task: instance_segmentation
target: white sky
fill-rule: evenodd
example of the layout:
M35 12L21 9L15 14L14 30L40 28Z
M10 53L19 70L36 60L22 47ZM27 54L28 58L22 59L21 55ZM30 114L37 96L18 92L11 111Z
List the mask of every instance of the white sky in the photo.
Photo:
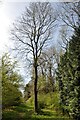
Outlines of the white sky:
M9 31L11 26L15 19L17 19L17 17L19 17L24 10L25 8L25 3L17 2L5 2L5 1L2 3L0 3L0 54L1 54L6 51L7 53L8 49L8 48L11 44L9 40L9 34L10 36Z
M7 29L8 31L9 20L6 15L4 9L4 5L2 4L0 4L0 52L1 54L4 50L5 49L4 44L7 44L8 36Z

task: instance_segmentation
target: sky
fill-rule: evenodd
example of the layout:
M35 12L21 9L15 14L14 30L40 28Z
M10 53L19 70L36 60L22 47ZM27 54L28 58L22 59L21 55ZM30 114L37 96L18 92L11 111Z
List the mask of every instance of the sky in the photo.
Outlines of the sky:
M17 17L21 15L25 8L25 3L17 2L2 2L4 3L0 3L0 54L1 54L6 51L8 51L9 46L11 46L11 44L9 40L10 34L10 29L12 25L12 24L17 18Z

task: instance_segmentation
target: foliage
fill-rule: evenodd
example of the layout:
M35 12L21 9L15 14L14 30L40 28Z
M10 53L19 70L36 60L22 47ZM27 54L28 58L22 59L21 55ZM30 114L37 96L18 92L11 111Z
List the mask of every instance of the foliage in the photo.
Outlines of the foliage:
M24 98L26 102L33 94L33 81L29 81L28 85L27 83L24 89Z
M8 54L4 54L2 57L2 65L0 66L2 75L2 104L3 108L8 107L13 105L17 105L21 103L21 100L22 94L19 89L19 87L20 87L22 83L22 79L21 75L19 75L18 71L17 73L15 68L16 66L16 60L15 62L11 62L13 61L11 60L9 55Z
M39 75L38 80L38 93L46 93L50 91L48 89L50 88L47 88L46 76L44 75Z
M58 82L59 82L60 98L61 105L63 109L63 111L65 111L69 113L69 115L73 117L74 119L79 120L80 118L80 94L79 96L80 92L80 25L78 28L77 26L74 34L72 37L72 39L71 39L67 48L67 50L63 56L61 56L60 61L60 63L58 67L57 78Z
M59 96L58 92L51 92L47 93L41 92L38 94L38 100L39 110L43 109L44 108L50 109L54 110L58 112L58 109L60 112L61 107L60 109L59 100ZM26 102L26 104L30 106L30 105L33 106L34 106L34 100L32 95Z

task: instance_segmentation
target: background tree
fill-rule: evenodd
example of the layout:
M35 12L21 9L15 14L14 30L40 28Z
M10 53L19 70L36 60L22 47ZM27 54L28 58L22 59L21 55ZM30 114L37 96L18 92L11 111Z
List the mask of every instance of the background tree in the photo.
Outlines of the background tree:
M22 54L24 56L23 58L30 61L30 63L31 61L34 67L35 78L34 83L34 97L35 95L34 99L35 111L36 113L38 110L37 91L38 93L37 89L38 75L38 60L40 56L44 46L47 44L45 43L51 39L52 30L54 25L53 23L55 23L56 17L55 12L53 16L53 10L50 4L51 3L46 2L42 3L38 2L39 3L30 3L29 9L28 7L26 7L26 11L25 12L18 21L15 22L14 27L12 30L12 40L14 40L15 44L15 50L19 52L18 53Z
M8 107L14 105L19 105L22 101L21 102L22 94L19 89L22 84L23 79L22 79L21 75L19 75L18 71L17 73L15 69L16 63L17 62L12 62L12 60L11 60L9 55L7 54L6 54L2 56L2 65L0 65L0 70L2 74L2 104L3 108Z
M24 89L24 98L26 102L32 95L33 97L33 80L29 81L28 85L27 83Z
M68 43L70 39L70 38L73 34L76 28L76 26L79 26L80 22L80 1L76 1L78 2L65 2L59 3L59 6L58 6L60 9L61 10L57 11L59 16L59 21L58 19L59 23L58 23L60 28L59 29L61 39L59 39L59 43L62 50L65 51L66 51L67 46L68 48Z
M49 48L43 52L39 60L39 75L42 75L42 78L46 78L45 79L46 84L45 85L47 84L48 86L45 88L49 87L48 88L47 90L54 91L55 89L55 74L57 63L56 59L57 57L57 52L55 48L53 47L51 47Z
M61 20L62 18L63 23L61 24L66 25L70 28L69 29L71 28L75 30L77 28L75 27L79 25L80 11L80 2L79 1L77 2L72 2L68 3L70 2L65 2L64 4L64 2L58 5L62 6L61 7L61 11L59 11L59 16Z

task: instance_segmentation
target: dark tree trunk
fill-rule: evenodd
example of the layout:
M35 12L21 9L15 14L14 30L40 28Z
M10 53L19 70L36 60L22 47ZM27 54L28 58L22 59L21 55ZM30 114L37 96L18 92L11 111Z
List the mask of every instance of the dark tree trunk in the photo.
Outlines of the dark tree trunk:
M34 109L37 114L38 110L38 106L37 93L37 86L38 76L37 69L37 65L35 65L35 75L34 88Z
M37 91L38 93L37 88L38 76L38 71L37 66L38 68L37 61L38 61L37 50L38 46L37 48L37 42L35 42L36 50L35 59L34 60L35 66L34 64L35 71L35 75L34 88L34 109L37 114L38 112L38 101L37 98L38 100L37 95Z
M51 87L52 92L54 92L54 80L52 75L52 71L50 70L52 70L52 66L50 64L49 71L49 76Z

